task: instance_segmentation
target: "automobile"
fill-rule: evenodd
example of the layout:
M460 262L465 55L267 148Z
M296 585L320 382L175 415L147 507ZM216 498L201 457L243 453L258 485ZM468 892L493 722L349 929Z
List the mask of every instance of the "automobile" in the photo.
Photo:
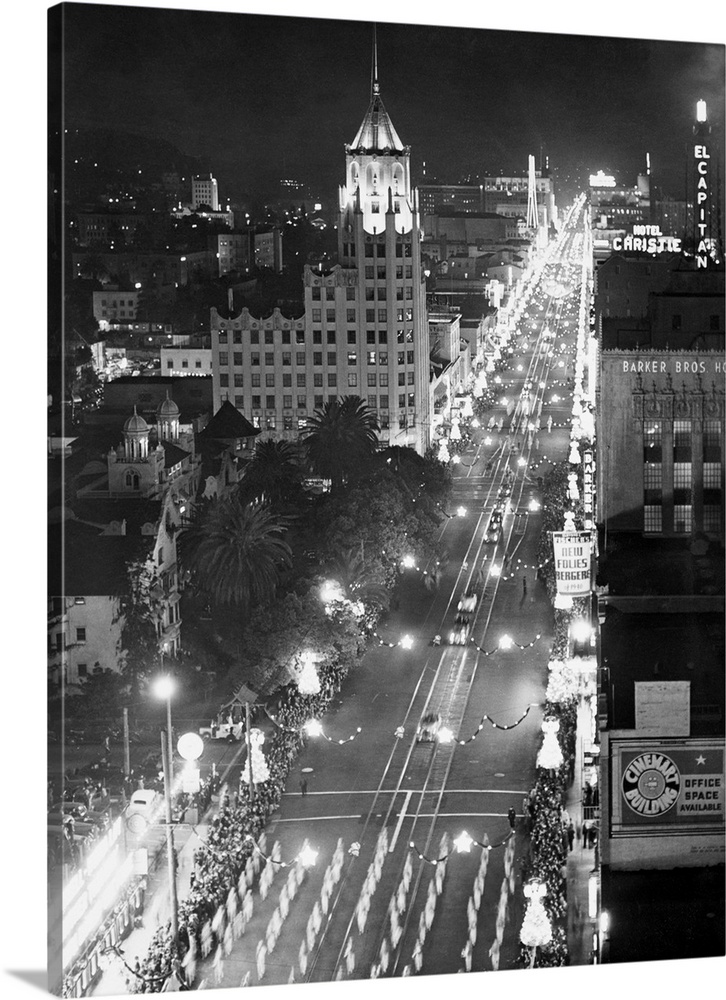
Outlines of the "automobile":
M455 645L464 645L468 638L471 628L471 622L467 615L459 614L455 618L454 626L450 633L449 638L450 644Z
M476 607L478 599L477 594L470 590L463 593L458 603L458 610L464 612L473 612Z
M199 734L205 741L214 740L225 740L230 743L234 742L238 742L244 738L244 732L245 728L244 723L240 722L236 723L222 722L224 723L213 723L207 727L200 727Z
M137 789L132 793L129 804L126 809L124 815L128 828L134 833L142 833L152 821L160 806L161 796L153 789Z
M57 815L61 815L65 817L71 816L76 820L84 820L88 814L88 809L85 804L77 801L70 801L67 800L54 804L49 811L49 814Z
M491 517L485 533L485 541L488 543L496 543L500 539L502 524L502 517L500 512L495 511Z
M417 742L431 742L435 741L437 733L441 727L441 717L438 713L428 712L421 719L420 725L417 730Z

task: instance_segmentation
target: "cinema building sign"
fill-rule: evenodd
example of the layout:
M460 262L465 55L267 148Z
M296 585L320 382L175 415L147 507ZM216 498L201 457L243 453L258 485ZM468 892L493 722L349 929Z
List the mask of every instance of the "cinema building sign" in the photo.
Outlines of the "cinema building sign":
M667 867L724 864L724 740L705 738L650 738L638 736L631 732L609 733L607 741L611 765L609 787L609 863L614 867Z

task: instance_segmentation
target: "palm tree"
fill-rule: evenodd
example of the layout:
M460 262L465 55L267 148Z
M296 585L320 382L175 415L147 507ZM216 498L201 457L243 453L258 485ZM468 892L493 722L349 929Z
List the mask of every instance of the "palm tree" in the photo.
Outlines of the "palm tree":
M290 501L300 489L303 471L300 463L298 450L294 444L288 441L258 440L252 457L245 469L239 488L240 495L249 501L266 502L275 507Z
M285 523L260 504L245 504L239 496L211 501L199 521L186 534L185 554L192 583L214 602L223 605L234 605L244 612L252 605L273 597L283 569L291 567L291 549L282 536L286 529Z
M390 603L390 596L387 589L373 578L370 568L366 566L361 546L343 551L325 570L332 578L340 584L345 597L349 600L354 602L359 600L368 605L375 605L382 609L387 609Z
M354 473L360 473L368 464L378 445L377 432L379 428L375 414L359 396L347 396L326 402L310 419L308 431L303 439L309 463L316 474L331 481L331 493L337 492Z

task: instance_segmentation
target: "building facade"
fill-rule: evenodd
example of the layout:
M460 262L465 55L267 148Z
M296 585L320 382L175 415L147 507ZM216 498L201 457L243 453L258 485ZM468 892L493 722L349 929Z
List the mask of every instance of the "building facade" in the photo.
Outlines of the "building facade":
M215 212L220 212L220 205L217 180L211 174L195 176L192 179L192 196L191 207L195 211L203 205Z
M597 440L601 442L597 469L600 522L607 522L608 532L631 532L647 536L685 538L697 532L723 540L724 526L724 351L644 350L629 351L609 350L601 351L597 398Z
M401 142L382 103L376 81L369 108L353 142L346 149L346 174L339 198L338 263L328 269L304 268L304 315L298 319L286 318L277 310L267 319L253 318L245 308L236 316L224 317L212 309L211 319L215 410L227 399L268 436L295 438L306 429L310 415L327 401L346 395L360 396L377 415L383 442L425 451L430 438L428 330L416 195L410 181L410 151Z

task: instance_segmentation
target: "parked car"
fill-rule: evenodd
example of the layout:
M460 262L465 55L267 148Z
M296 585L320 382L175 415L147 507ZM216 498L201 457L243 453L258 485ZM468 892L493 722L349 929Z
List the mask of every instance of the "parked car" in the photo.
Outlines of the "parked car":
M129 804L125 811L124 816L128 828L135 834L142 834L153 821L156 813L160 811L161 797L154 789L137 789L131 795Z
M229 742L237 742L243 739L245 727L243 722L233 723L225 722L223 723L214 723L207 727L200 727L199 734L206 740L225 740Z

